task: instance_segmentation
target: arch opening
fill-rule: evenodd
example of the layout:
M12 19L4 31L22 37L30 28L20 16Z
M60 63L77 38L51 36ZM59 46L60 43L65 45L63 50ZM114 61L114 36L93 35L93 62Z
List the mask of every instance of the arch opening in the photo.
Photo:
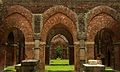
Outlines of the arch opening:
M71 34L63 24L58 24L54 26L49 30L47 37L46 43L45 56L45 63L48 64L49 64L50 56L49 58L50 54L50 49L52 49L52 45L51 47L52 43L50 42L52 42L55 36L60 35L64 36L65 39L66 37L67 42L66 40L67 43L66 48L68 48L68 50L66 50L70 53L68 53L69 55L68 56L69 60L69 64L72 65L74 64L74 49L73 42L73 38ZM60 45L61 44L62 45L60 42L57 44Z
M102 60L102 64L103 64L110 67L114 66L114 49L113 40L114 34L111 30L107 28L104 28L99 31L97 33L94 40L95 42L94 51L94 55L95 59L101 59Z
M6 45L7 43L6 54L6 66L10 66L16 64L20 64L23 59L24 61L25 57L25 40L24 35L21 30L17 29L18 28L13 28L8 34L7 40Z
M68 49L67 44L68 46L68 41L63 35L59 34L55 36L54 36L51 41L50 54L50 59L56 59L57 58L66 59L70 58L68 56Z

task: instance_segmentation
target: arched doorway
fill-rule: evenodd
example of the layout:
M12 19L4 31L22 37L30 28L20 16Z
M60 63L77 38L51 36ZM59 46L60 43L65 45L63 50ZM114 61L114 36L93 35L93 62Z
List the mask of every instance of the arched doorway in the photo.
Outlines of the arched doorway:
M48 64L49 64L49 56L50 52L49 54L51 43L52 38L57 35L60 34L64 36L65 36L68 41L69 55L69 64L74 64L74 49L73 42L73 38L71 34L67 29L66 26L65 26L62 24L58 24L56 25L50 29L48 34L47 37L46 43L45 56L45 63Z
M74 65L76 71L79 71L80 69L80 62L79 53L80 55L79 49L79 45L78 36L77 36L78 34L77 23L78 25L76 17L78 17L76 16L78 15L71 10L66 7L65 7L61 5L57 5L59 6L52 7L43 13L43 19L42 23L43 21L42 29L40 35L41 42L40 43L40 58L41 62L40 65L40 69L44 71L45 69L45 50L50 48L45 48L48 47L49 47L51 39L56 35L59 34L64 35L69 42L69 48L73 49L75 50L71 50L69 51L74 51L74 58L69 59L72 60L71 59L75 60L74 63L75 67ZM64 30L61 32L57 31L59 30ZM57 28L60 26L62 28ZM46 62L49 64L49 61ZM52 36L49 35L54 35ZM48 56L47 58L49 58ZM69 61L71 62L73 61ZM52 30L54 31L51 31Z
M114 66L114 51L113 38L114 34L111 30L107 28L104 28L99 31L97 33L95 37L95 42L94 53L95 57L94 55L95 59L97 59L97 57L100 57L102 61L102 65L103 64L107 66L111 66L110 67Z
M7 50L6 59L6 66L10 66L14 64L14 47L13 49L12 44L14 44L14 37L13 32L10 32L8 36L8 41L7 39L8 47L6 50Z
M24 57L25 53L25 39L23 34L22 31L16 28L13 28L13 30L9 32L7 39L6 46L7 44L6 53L6 66L11 66L12 65L21 63L22 60L26 58Z
M57 56L59 53L60 51L61 59L68 59L69 58L68 55L68 41L63 35L59 34L55 36L54 36L51 41L50 54L50 59L55 59L59 56Z

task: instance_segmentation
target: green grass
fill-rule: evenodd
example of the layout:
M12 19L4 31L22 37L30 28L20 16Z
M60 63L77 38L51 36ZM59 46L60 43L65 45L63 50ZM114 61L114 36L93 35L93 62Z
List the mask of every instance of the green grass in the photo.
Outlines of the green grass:
M55 60L50 60L50 65L46 65L45 68L46 71L51 72L70 72L74 71L74 65L69 65L69 60L63 60L57 59ZM9 66L3 69L5 70L3 71L8 72L14 72L15 70L15 66ZM113 71L115 70L110 67L105 67L105 71L103 72L115 72Z
M110 67L105 67L105 72L115 72L113 71L115 70Z
M50 65L58 64L63 65L64 64L65 65L69 65L69 60L65 60L58 59L54 60L50 60Z
M69 60L63 60L58 59L54 60L50 60L50 65L46 65L45 67L45 71L46 70L50 72L57 72L55 71L60 72L70 72L74 70L74 66L73 65L69 65Z
M4 72L15 72L16 70L15 71L15 66L6 66L8 67L4 68Z

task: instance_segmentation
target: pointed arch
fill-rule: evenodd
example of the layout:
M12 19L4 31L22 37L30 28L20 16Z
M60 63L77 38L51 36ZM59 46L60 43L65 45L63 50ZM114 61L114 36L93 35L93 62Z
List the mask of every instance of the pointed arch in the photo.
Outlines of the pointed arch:
M108 6L100 5L102 6L98 6L89 11L85 16L85 19L87 26L91 20L96 16L102 13L108 14L109 15L113 18L119 22L120 17L119 19L120 15L119 12L118 12L114 9Z
M73 11L69 9L69 8L62 5L58 5L53 7L52 7L48 9L48 10L43 13L43 23L44 25L46 21L51 17L57 14L58 13L60 13L66 16L72 21L73 21L74 24L77 28L77 32L79 32L79 28L78 27L79 27L78 22L78 18L77 14ZM42 24L42 26L43 26L43 25Z

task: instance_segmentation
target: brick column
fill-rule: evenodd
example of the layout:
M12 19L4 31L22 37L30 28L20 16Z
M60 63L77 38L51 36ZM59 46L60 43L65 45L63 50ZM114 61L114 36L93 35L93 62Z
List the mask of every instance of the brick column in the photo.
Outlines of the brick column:
M69 64L72 65L74 64L74 52L73 52L75 48L74 49L74 45L70 45L68 46L69 48Z
M48 45L46 45L45 50L45 64L48 65L49 65L49 60L50 52L49 54L50 50L50 46Z
M40 62L39 63L40 72L44 72L45 70L45 42L40 42L40 46L39 55Z

